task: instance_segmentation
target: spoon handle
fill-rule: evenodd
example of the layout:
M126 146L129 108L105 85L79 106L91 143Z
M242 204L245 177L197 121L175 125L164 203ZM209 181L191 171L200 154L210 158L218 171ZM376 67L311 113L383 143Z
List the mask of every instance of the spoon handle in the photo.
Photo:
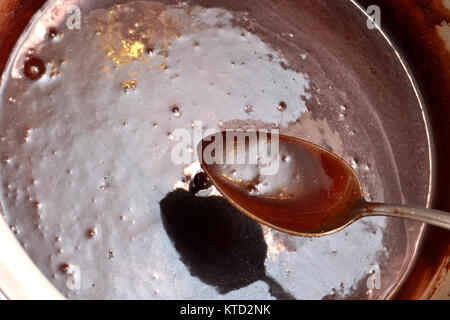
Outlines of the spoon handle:
M424 208L401 205L394 205L378 203L365 203L358 211L361 216L388 216L405 218L415 220L426 223L446 229L450 231L450 213L448 212L432 209L428 209Z

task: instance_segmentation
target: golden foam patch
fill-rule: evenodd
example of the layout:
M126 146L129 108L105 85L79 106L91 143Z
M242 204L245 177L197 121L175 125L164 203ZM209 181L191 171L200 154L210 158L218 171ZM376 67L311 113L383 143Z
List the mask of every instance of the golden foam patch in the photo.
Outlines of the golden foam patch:
M134 61L147 61L149 54L151 54L157 49L166 56L171 39L178 38L181 36L182 25L188 25L182 21L190 18L175 8L168 9L160 3L150 2L136 2L136 3L124 5L117 5L109 10L97 10L93 16L94 21L96 28L96 35L105 54L118 66L130 63Z

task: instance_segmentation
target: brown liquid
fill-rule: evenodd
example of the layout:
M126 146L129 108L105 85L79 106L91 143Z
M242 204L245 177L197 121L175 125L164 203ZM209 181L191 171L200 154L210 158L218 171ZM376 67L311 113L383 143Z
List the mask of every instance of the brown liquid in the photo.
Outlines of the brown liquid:
M340 158L320 147L304 141L285 136L280 136L279 171L273 175L261 175L259 164L241 164L237 165L219 164L206 164L204 160L202 165L218 189L237 207L243 212L260 221L270 226L283 231L298 234L325 233L345 225L352 221L354 217L350 209L363 201L363 197L359 181L354 171ZM211 141L202 141L202 150L215 139ZM220 139L225 137L225 133L219 133L216 137ZM226 153L237 150L226 150L226 142L222 145Z

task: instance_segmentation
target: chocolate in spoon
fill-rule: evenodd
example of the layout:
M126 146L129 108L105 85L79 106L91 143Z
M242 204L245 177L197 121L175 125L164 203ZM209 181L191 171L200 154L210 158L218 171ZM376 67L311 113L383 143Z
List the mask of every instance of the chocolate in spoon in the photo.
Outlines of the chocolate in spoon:
M411 219L450 229L450 213L431 209L419 208L402 205L394 205L366 202L364 198L359 180L354 170L341 158L321 147L306 141L283 135L273 135L269 133L236 131L223 131L207 137L199 143L198 152L201 157L202 167L214 185L229 202L246 215L274 229L291 234L310 237L327 235L338 231L359 219L368 216L391 216ZM264 150L265 146L271 148L271 154Z

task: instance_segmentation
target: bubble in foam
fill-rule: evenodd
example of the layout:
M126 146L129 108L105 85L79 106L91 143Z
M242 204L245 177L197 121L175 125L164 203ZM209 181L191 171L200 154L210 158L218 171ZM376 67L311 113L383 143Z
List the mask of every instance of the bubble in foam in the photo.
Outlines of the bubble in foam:
M48 32L48 37L51 39L55 39L58 35L58 33L56 29L54 28L50 28Z
M247 105L244 107L244 111L247 113L251 113L253 110L253 106L249 105Z
M174 104L170 106L171 110L171 111L176 118L180 118L182 114L181 110L180 110L179 106L178 106Z
M37 58L29 58L24 64L24 73L26 77L32 80L39 80L46 71L46 69L45 65L42 60L41 60Z
M96 236L98 232L96 227L92 227L94 228L91 228L86 231L86 235L88 238L92 238Z
M70 271L71 267L70 264L66 263L62 263L61 265L60 263L59 269L62 273L66 273L66 274Z
M277 109L278 111L283 112L287 109L287 105L286 102L282 101L278 103Z
M190 191L192 192L196 192L200 190L208 189L212 184L206 173L202 172L198 172L194 177L192 181L189 186Z

